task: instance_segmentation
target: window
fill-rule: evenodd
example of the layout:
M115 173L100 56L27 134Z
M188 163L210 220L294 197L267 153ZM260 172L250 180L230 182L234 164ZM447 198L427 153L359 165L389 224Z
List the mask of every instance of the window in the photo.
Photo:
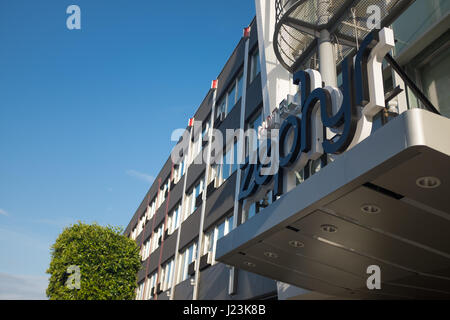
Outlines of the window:
M147 216L148 214L147 220L148 220L152 219L156 211L156 199L153 199L149 205L147 209Z
M145 290L144 299L148 300L149 299L152 297L151 292L152 294L152 289L156 286L156 282L157 274L155 271L147 280L147 284Z
M263 209L270 205L273 201L273 194L272 190L269 190L261 200L254 202L247 206L247 203L243 206L247 209L244 209L244 213L242 219L242 223L246 222L248 220L257 214Z
M193 243L185 249L184 250L181 254L180 257L180 263L179 267L180 273L179 272L178 282L185 281L188 277L188 265L194 261L196 257L197 243Z
M136 232L136 236L138 236L143 230L147 219L146 218L146 214L144 214L140 219L136 228L137 229Z
M140 282L142 283L138 284L138 287L136 295L136 299L138 300L142 300L143 298L144 288L144 284L145 286L144 282Z
M161 267L161 276L160 278L161 288L164 292L165 291L171 288L173 274L174 264L174 259L172 258L166 263Z
M260 72L260 66L259 51L257 50L255 50L252 55L251 58L251 71L250 82L252 82Z
M211 253L215 257L215 253L217 240L221 238L227 234L232 230L233 226L233 217L232 215L221 221L214 227L205 234L205 241L204 250L203 254Z
M186 195L186 212L184 220L189 216L197 209L197 205L196 200L198 196L202 193L203 189L204 178L201 178L194 186L190 192Z
M226 151L222 155L221 164L217 164L213 166L215 173L219 178L218 185L222 184L226 180L236 171L238 164L238 142L236 141L232 144L228 145Z
M239 78L238 76L237 85L237 93L236 102L240 99L242 95L243 85L243 74L240 74Z
M148 257L150 254L150 250L151 238L148 239L148 240L144 242L143 246L141 248L141 257L142 261L143 261L148 258Z
M226 99L224 98L221 99L223 100L220 100L216 107L216 119L219 119L223 113L224 115L226 111Z
M212 182L217 176L217 169L218 165L214 163L212 163L209 169L210 170L209 175L209 179L208 184Z
M240 98L242 94L242 88L243 76L241 72L231 83L226 94L217 104L216 109L216 119L220 118L222 113L224 118L232 109L236 104Z
M237 170L238 166L239 159L238 158L238 143L239 142L235 141L233 147L233 152L232 156L233 160L231 166L232 164L231 170L231 174L235 172Z
M166 179L162 185L159 191L158 200L158 209L165 200L166 196L166 191L168 190L169 186L169 178L166 178Z
M185 173L187 157L184 157L182 161L174 168L174 182L177 183L181 178L184 174Z
M150 253L153 253L159 246L159 241L163 234L163 229L164 227L162 223L153 233L151 240L151 248Z
M185 213L183 217L183 221L185 221L193 212L193 190L192 190L186 194L185 203Z
M199 133L196 138L195 136L193 143L192 144L191 161L191 162L198 156L202 149L202 143L201 136Z
M209 117L209 120L203 125L201 137L202 137L202 144L206 141L208 141L208 133L210 126L211 120Z
M254 141L250 141L248 136L246 136L245 151L245 155L248 156L249 154L249 150L253 150L256 151L257 149L258 140L257 142L258 129L262 124L262 109L259 109L247 122L247 130L252 129L254 130L255 136L252 136Z
M419 71L419 78L423 91L436 108L440 111L443 116L450 117L450 90L447 89L450 87L450 78L447 71L450 70L450 47L442 45L440 50L432 55L428 55L428 57L423 57Z
M169 213L168 218L168 233L171 234L179 227L180 218L181 208L181 204L179 204L175 206L175 209L174 209Z
M236 103L236 84L233 84L229 92L228 91L227 102L227 110L226 114L230 113L231 109L233 108Z
M222 156L222 166L221 170L222 182L226 180L230 175L230 162L231 164L230 155L231 154L230 150L227 150Z

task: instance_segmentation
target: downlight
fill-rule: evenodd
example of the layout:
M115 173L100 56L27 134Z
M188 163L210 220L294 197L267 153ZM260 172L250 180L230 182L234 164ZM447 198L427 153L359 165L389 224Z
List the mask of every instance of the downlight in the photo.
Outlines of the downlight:
M304 247L304 243L300 241L296 240L291 240L290 242L289 240L289 245L295 248L302 248Z
M365 205L361 206L361 210L363 213L370 214L376 214L381 212L381 210L378 206L371 204L363 204Z
M251 262L245 261L244 264L245 266L253 268L256 267L256 264L255 264Z
M323 224L322 226L321 224L321 229L326 232L330 233L334 233L338 231L336 230L339 229L335 226L330 224Z
M273 252L268 251L264 253L265 256L269 258L275 259L278 258L278 254L277 254Z
M421 188L429 189L433 189L439 187L441 183L441 182L437 177L429 176L424 176L426 177L421 177L416 180L416 185Z

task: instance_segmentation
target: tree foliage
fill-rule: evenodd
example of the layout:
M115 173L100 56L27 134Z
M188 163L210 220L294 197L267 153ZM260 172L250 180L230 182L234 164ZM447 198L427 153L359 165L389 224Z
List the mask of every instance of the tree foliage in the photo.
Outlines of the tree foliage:
M51 274L47 291L47 296L53 300L102 300L133 299L136 286L136 276L141 266L138 246L134 241L124 236L121 228L108 226L104 227L95 224L91 225L80 223L65 228L51 248L51 260L47 273ZM80 270L80 289L71 288L67 284L71 274L67 273L68 266L78 266Z

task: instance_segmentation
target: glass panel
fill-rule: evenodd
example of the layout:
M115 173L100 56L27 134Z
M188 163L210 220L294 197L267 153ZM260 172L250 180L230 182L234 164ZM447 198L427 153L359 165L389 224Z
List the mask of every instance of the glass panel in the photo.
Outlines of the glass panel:
M251 62L252 60L251 73L251 80L249 81L253 81L256 77L260 71L259 53L259 51L256 51L252 56Z
M254 216L255 216L256 212L256 204L254 203L253 202L249 208L248 215L247 214L249 220L251 218Z
M446 117L450 117L450 78L449 74L450 66L450 48L448 48L433 58L421 68L421 72L420 73L422 85L424 92L436 108Z
M241 98L242 94L243 86L243 74L241 74L238 79L237 84L237 96L236 101L237 101Z
M217 228L218 231L217 235L217 239L219 239L225 235L225 221L223 221Z
M235 86L234 83L232 88L228 93L228 97L227 104L228 102L227 110L227 114L229 113L234 106L236 101L235 102L236 95Z
M216 109L216 119L219 118L222 113L226 111L225 110L226 102L224 98L217 104Z
M238 144L236 141L233 146L233 151L232 160L233 158L232 167L232 173L236 171L237 170L238 162L238 147L237 149Z
M209 232L208 232L205 245L206 251L205 253L210 252L212 252L213 248L214 240L214 229Z
M233 228L233 216L230 216L228 219L228 232L230 232Z
M425 32L450 11L450 1L446 0L428 0L426 1L415 1L393 24L396 41L396 55L398 55L410 46L415 41L421 37Z
M193 257L193 246L190 246L188 249L188 254L187 259L189 265L192 261Z
M222 162L223 160L222 169L222 178L224 182L229 176L230 174L230 167L228 157L229 157L228 152L227 152L223 154L223 157Z

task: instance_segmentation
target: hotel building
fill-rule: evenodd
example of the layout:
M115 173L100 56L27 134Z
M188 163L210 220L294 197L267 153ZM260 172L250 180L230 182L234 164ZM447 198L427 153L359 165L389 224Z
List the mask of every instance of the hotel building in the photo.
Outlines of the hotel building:
M174 163L170 155L127 226L124 234L136 241L141 250L142 267L137 276L138 285L136 300L199 299L371 299L450 298L450 115L450 1L443 0L256 0L256 14L211 88L193 115L196 123L202 123L199 130L188 127L188 147L181 162ZM258 175L261 165L236 164L239 151L250 157L249 144L240 144L244 137L238 134L227 139L226 129L256 129L260 136L280 130L280 170L269 178ZM221 132L224 138L221 150L211 155L213 132Z

